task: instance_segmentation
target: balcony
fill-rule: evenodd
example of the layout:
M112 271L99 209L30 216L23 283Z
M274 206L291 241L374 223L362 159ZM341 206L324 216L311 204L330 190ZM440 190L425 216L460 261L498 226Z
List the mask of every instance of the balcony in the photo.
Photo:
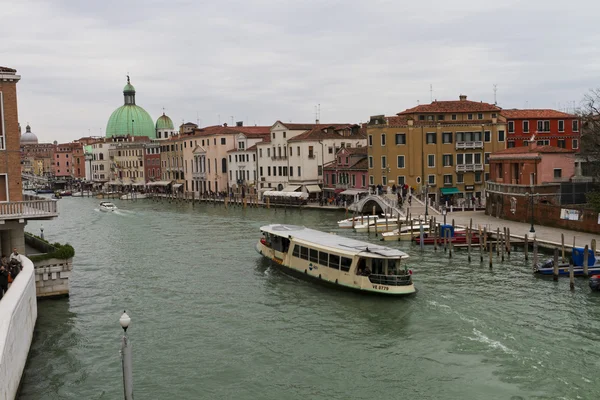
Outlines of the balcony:
M206 180L206 172L192 172L192 178L195 179L202 180Z
M287 158L287 156L273 156L270 158L274 161L275 160L286 160Z
M335 186L336 189L347 189L351 187L349 183L336 183Z
M484 165L482 164L459 164L457 165L456 166L456 172L471 172L484 171Z
M457 150L468 149L483 149L484 147L484 142L482 141L470 141L468 142L456 142L456 148Z
M32 220L39 219L51 219L58 216L57 205L56 201L45 198L32 195L24 194L24 200L22 201L0 203L0 220L7 221L5 220L28 219Z

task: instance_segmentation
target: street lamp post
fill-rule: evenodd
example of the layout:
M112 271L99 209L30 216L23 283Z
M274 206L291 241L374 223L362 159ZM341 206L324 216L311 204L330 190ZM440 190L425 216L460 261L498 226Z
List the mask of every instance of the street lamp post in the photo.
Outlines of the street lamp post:
M530 231L528 232L535 234L534 223L534 211L533 190L533 186L531 189L530 199L531 217L531 224Z
M119 320L124 332L122 340L121 354L123 374L124 396L124 400L133 400L133 391L132 368L132 347L127 337L126 332L131 322L130 318L124 310L124 312Z

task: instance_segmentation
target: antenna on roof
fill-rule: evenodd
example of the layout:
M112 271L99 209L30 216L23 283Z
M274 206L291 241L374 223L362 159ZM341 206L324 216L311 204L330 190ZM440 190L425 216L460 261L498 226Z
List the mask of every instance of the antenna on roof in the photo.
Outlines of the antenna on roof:
M497 84L495 84L493 85L494 97L494 105L497 105Z
M431 83L430 86L430 102L433 102L433 88Z

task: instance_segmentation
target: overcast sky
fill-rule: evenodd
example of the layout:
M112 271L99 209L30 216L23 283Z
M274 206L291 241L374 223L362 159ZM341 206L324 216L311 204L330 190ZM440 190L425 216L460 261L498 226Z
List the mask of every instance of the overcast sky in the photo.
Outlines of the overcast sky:
M436 100L453 100L463 93L471 100L494 102L493 84L497 84L497 101L502 108L564 108L579 102L588 89L600 86L600 30L598 20L600 1L506 0L491 2L479 0L428 1L280 0L159 1L1 0L2 20L0 27L0 65L15 68L23 77L18 85L19 117L22 126L29 122L41 141L70 141L86 135L103 136L110 113L123 103L122 89L128 72L137 91L136 100L156 120L164 107L177 126L184 120L207 125L242 120L247 124L270 125L276 121L312 122L315 118L315 105L320 104L322 122L365 122L371 114L392 114L431 100L430 85Z

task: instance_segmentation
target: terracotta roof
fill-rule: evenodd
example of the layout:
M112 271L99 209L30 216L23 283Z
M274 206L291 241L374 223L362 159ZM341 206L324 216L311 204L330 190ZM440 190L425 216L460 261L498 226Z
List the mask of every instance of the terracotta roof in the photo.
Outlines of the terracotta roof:
M247 151L255 151L257 148L256 144L251 146L247 149L245 150Z
M285 123L279 120L277 120L272 126L276 125L278 123L283 125L289 129L292 130L309 130L316 126L318 124L314 123Z
M345 150L351 155L364 155L368 154L368 148L365 146L361 146L363 147L345 147Z
M474 112L499 111L501 110L501 108L489 103L469 101L465 98L464 100L442 101L435 101L429 104L418 105L418 106L408 109L397 114L397 115L401 115L417 113L431 113Z
M349 136L343 136L335 132L341 130L340 127L346 127L352 125L344 124L320 124L307 131L288 140L288 142L309 141L331 139L348 138L349 140L353 140L357 138L365 138L367 137L361 134L357 134Z
M355 163L348 166L340 165L337 164L337 159L325 165L324 170L330 171L331 170L368 170L368 161L367 156L356 161Z
M552 146L544 145L542 146L536 146L532 148L528 146L524 146L512 148L509 148L492 153L492 155L520 154L533 153L575 153L575 151L567 149Z
M490 119L486 119L482 120L475 119L473 120L457 120L429 121L413 120L413 126L419 127L422 126L435 126L439 123L442 127L446 125L461 125L474 126L484 124L491 124L494 122ZM404 116L389 116L384 118L388 121L388 126L395 127L404 127L408 126L408 122L409 118L403 115ZM497 121L497 123L504 123L504 121Z
M0 73L16 73L16 70L11 68L0 66Z
M505 109L501 111L501 115L502 115L508 119L519 119L542 118L576 118L576 115L566 113L555 110L549 109Z

